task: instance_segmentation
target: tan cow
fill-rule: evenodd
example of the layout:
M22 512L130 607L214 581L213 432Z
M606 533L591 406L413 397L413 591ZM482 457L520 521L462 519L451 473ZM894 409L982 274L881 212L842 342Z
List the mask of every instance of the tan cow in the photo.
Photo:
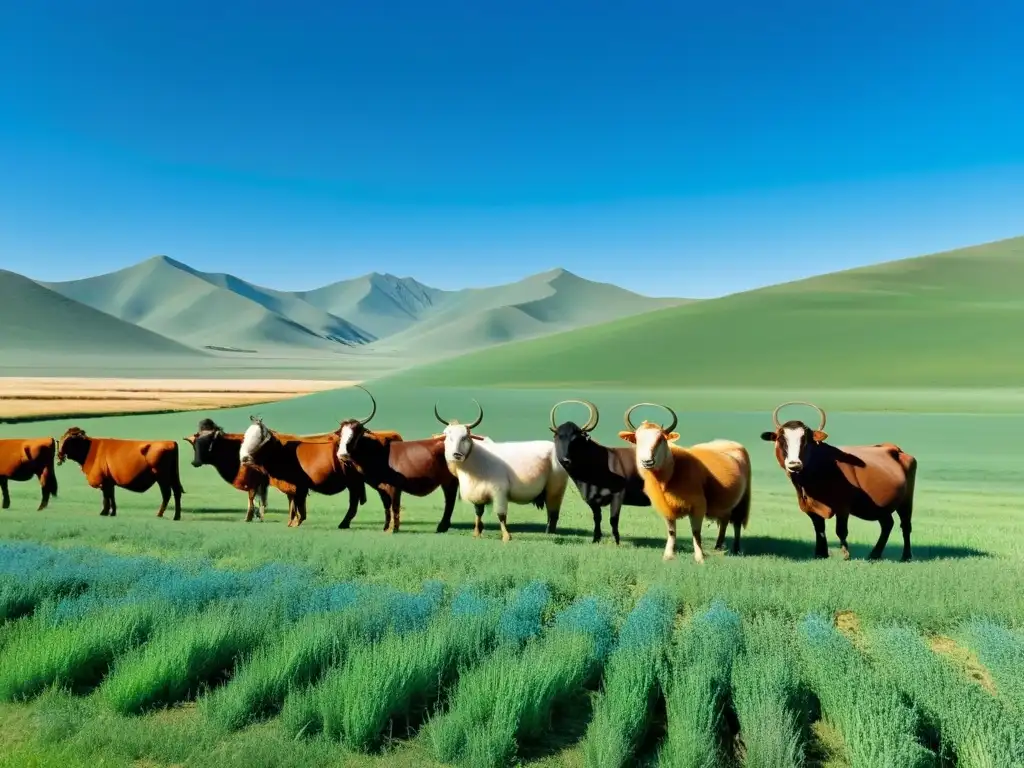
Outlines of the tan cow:
M7 509L11 506L8 485L9 481L22 482L35 477L39 479L42 495L37 511L46 508L51 496L57 497L58 486L54 465L56 450L56 442L51 436L41 438L18 438L0 439L0 493L2 504L0 508Z

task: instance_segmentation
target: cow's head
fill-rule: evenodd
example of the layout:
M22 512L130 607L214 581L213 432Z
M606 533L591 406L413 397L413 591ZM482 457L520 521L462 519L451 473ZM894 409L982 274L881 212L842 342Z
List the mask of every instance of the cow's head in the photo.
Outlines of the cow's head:
M553 439L556 458L565 468L571 466L573 459L580 456L580 452L590 443L590 433L597 427L599 420L599 413L596 406L589 401L581 400L567 400L559 402L552 408L550 415L550 429L554 435ZM560 406L568 403L578 403L586 406L589 410L588 421L582 427L571 421L566 421L556 427L555 416L556 409Z
M79 463L83 462L87 456L91 444L91 440L83 429L73 426L68 429L58 441L57 464L62 465L69 458Z
M251 424L244 433L239 451L239 457L242 465L249 466L255 463L254 456L273 438L273 433L266 427L261 418L250 415Z
M763 432L760 436L762 440L775 443L775 454L780 466L789 474L797 474L803 469L807 460L807 453L812 447L825 441L829 435L823 431L826 423L826 414L819 406L803 401L791 401L780 405L773 411L772 417L775 430ZM779 422L778 415L781 409L788 405L807 405L817 410L820 416L820 423L817 429L813 430L801 420L790 420L784 423Z
M218 439L224 435L223 429L209 418L200 420L197 431L194 435L182 438L194 448L194 455L191 463L193 467L200 467L205 464L213 464L213 451Z
M636 445L636 460L640 467L646 470L656 470L662 467L670 455L669 444L679 439L679 434L674 430L678 422L677 414L668 405L644 402L633 405L625 414L625 423L630 429L619 433L620 438ZM656 406L667 410L672 416L671 424L666 427L646 420L638 426L634 426L630 418L633 411L642 406Z
M339 443L336 455L340 461L348 460L357 443L367 431L366 426L375 415L377 408L376 402L371 393L362 386L354 385L368 394L371 400L372 406L370 414L363 419L350 419L340 422L339 427L336 433L339 437Z
M442 435L444 442L445 459L449 462L464 462L473 449L473 440L483 440L480 436L472 434L471 430L478 426L483 421L483 410L479 402L473 399L478 409L478 416L471 424L460 424L457 420L447 421L440 415L436 403L434 410L435 418L445 426Z

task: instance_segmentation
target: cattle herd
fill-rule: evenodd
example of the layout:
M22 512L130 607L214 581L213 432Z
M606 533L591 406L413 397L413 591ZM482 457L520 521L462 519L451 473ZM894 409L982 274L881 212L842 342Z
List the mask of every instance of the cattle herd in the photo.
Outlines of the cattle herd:
M627 430L618 432L624 446L608 447L590 437L599 420L598 408L588 400L567 400L553 406L550 416L551 440L497 441L474 432L485 416L477 401L478 417L469 425L442 418L435 405L434 414L444 431L421 440L405 440L398 432L372 430L367 426L376 413L376 401L367 390L373 409L364 419L348 419L332 432L301 436L275 432L254 416L245 433L228 433L210 419L201 420L196 433L183 439L193 447L193 468L211 464L226 482L249 495L245 521L265 515L269 485L283 491L289 502L288 527L304 522L309 491L332 496L348 489L349 507L338 528L348 528L365 497L367 484L378 492L385 513L384 531L399 531L402 493L425 497L440 488L445 502L437 533L448 531L457 496L475 507L474 537L482 535L484 505L492 504L505 542L511 538L507 526L508 504L532 504L547 511L547 533L555 533L565 492L571 479L593 514L593 542L601 540L601 509L609 507L612 536L619 543L619 518L622 506L651 507L667 522L666 560L674 557L677 519L689 518L695 561L704 562L700 528L706 518L719 524L715 549L722 549L729 524L733 526L732 552L739 553L741 529L747 526L752 501L749 453L741 443L723 439L687 446L678 445L677 416L669 406L659 405L672 416L667 426L645 420L636 426L630 417L638 407L655 403L637 403L624 414ZM910 534L917 460L893 443L837 447L826 442L826 413L813 404L794 401L778 406L772 414L773 430L761 433L762 440L774 443L776 461L794 486L799 509L813 521L816 557L828 557L824 522L833 517L844 558L850 558L847 543L849 515L879 523L882 531L868 558L880 558L898 514L903 535L903 561L911 558ZM179 475L177 442L92 437L76 426L59 438L0 439L0 489L3 509L10 507L8 482L38 478L42 489L41 511L58 490L55 468L69 458L80 466L90 486L102 491L102 516L116 516L115 487L141 493L157 485L163 498L156 516L162 517L173 495L175 520L180 520L183 489ZM816 430L799 420L779 422L780 409L793 404L811 405L821 416ZM558 406L568 403L581 403L591 412L585 425L554 419Z

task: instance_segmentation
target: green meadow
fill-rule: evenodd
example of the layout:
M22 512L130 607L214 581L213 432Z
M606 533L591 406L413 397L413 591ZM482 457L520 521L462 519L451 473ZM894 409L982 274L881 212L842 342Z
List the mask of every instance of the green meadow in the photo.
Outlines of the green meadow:
M12 507L0 513L0 765L267 766L678 766L1024 766L1024 698L1018 677L1024 658L1024 540L1019 531L1024 498L1022 356L1024 239L668 308L533 340L515 342L367 382L379 406L372 425L418 439L440 432L433 405L449 418L472 419L477 398L485 412L478 431L497 440L547 439L550 407L566 398L591 398L602 413L595 440L617 446L625 409L639 401L665 402L677 410L682 443L729 437L747 445L753 464L753 504L740 555L716 552L696 566L687 537L680 535L676 561L661 561L666 526L651 508L623 508L617 547L604 511L602 542L591 544L592 515L570 484L556 534L545 534L545 513L529 505L510 508L508 544L488 513L482 540L472 538L473 509L459 500L450 532L435 534L442 497L403 497L402 530L384 534L381 504L372 490L349 530L338 530L348 497L311 496L305 525L288 529L284 496L272 488L267 521L244 524L245 496L224 483L211 467L192 468L190 447L181 440L182 520L157 519L158 494L117 491L118 517L100 518L101 499L72 462L58 468L59 495L40 513L37 483L11 483ZM841 560L831 522L829 560L813 560L813 531L761 432L770 429L773 406L791 398L813 400L828 411L827 433L834 444L894 442L919 459L911 563L900 563L901 533L896 525L880 563L864 560L878 536L878 524L850 520L851 561ZM346 388L250 409L0 424L0 436L60 435L73 424L96 436L182 439L208 416L229 431L244 431L252 412L281 432L319 433L370 410L364 392ZM587 418L583 406L566 405L558 420Z

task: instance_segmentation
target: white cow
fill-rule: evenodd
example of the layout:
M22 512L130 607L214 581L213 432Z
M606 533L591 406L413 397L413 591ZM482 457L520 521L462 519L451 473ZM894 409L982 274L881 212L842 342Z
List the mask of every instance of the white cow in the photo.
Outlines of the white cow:
M444 425L445 457L450 471L458 478L461 498L474 505L476 514L474 537L481 536L483 528L482 518L485 504L492 503L501 527L503 542L511 538L506 526L508 504L533 504L538 508L547 508L548 520L547 533L555 533L562 501L569 481L568 474L555 457L553 441L548 440L496 442L473 435L471 431L483 421L483 409L475 399L479 412L478 418L468 426L443 419L435 406L435 417Z

